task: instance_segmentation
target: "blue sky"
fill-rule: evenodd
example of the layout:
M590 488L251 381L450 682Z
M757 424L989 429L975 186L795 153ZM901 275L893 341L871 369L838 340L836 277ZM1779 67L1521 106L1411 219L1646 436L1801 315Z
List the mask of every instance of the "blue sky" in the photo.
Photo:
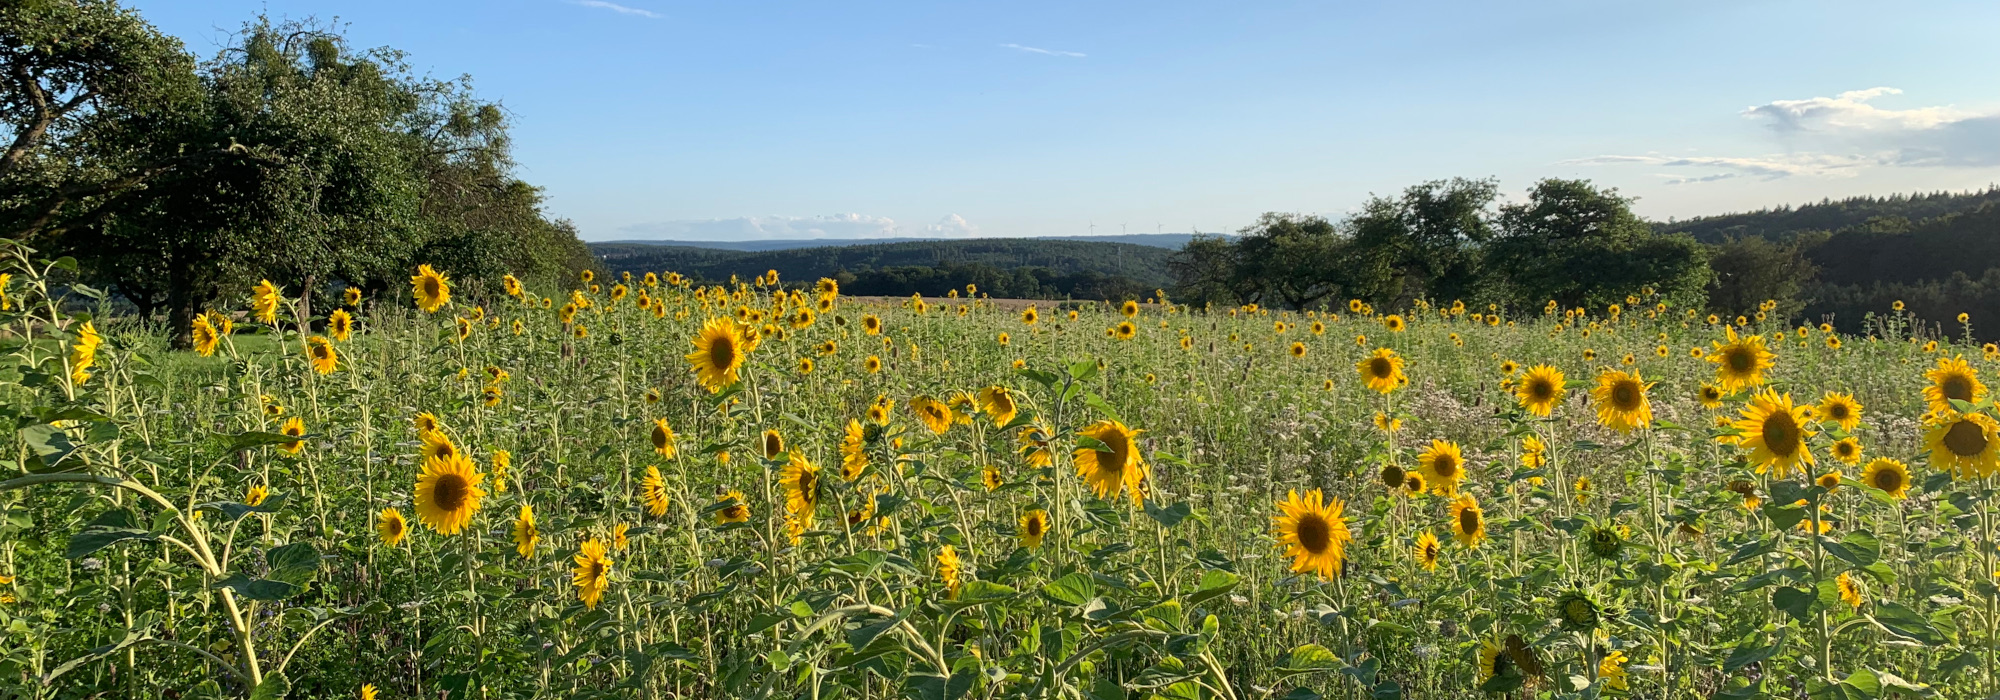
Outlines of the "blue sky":
M1389 194L1425 179L1496 176L1512 198L1541 177L1585 177L1639 198L1639 212L1659 220L1861 194L1979 188L2000 181L2000 41L2000 2L1787 1L1277 2L689 2L682 0L128 0L152 22L208 58L254 13L342 20L354 45L403 49L416 70L440 77L470 74L481 97L501 101L511 113L521 177L547 189L550 212L576 221L586 239L1055 235L1236 230L1267 210L1343 215L1372 193Z

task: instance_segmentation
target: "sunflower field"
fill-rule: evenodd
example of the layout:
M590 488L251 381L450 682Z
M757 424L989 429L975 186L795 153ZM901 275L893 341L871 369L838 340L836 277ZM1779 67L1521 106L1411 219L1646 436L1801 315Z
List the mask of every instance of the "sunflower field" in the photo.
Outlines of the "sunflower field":
M1885 308L1861 337L1771 318L1716 318L1666 304L1642 289L1613 307L1504 309L1443 302L1379 312L1360 300L1315 312L1177 306L1166 295L1118 304L989 300L970 288L945 298L844 298L831 280L696 285L670 272L581 278L568 290L531 291L510 277L496 298L464 298L446 272L424 266L396 293L315 310L267 280L237 307L207 310L182 330L111 316L101 291L52 283L75 265L8 244L0 289L0 408L17 427L0 470L0 694L24 698L1168 698L1984 698L2000 691L1995 409L1982 380L1996 371L1996 349Z

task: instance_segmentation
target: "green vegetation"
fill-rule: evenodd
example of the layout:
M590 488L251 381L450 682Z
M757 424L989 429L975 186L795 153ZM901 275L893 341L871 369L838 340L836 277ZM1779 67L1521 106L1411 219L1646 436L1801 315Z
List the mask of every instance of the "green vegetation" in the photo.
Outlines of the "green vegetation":
M1142 298L1169 284L1166 264L1174 250L1133 244L1045 239L976 239L801 248L773 251L740 251L633 243L594 243L590 247L611 271L676 270L706 281L728 281L733 276L746 280L775 269L784 280L837 279L849 294L903 296L915 293L939 296L970 283L994 297L1111 299Z
M436 263L480 290L508 271L545 285L589 261L571 226L544 216L539 190L513 177L505 113L471 94L469 79L442 81L415 76L394 49L353 50L333 27L310 22L250 21L213 59L199 61L132 11L107 0L28 0L0 5L0 127L12 136L0 166L0 234L81 263L72 280L110 290L145 317L166 310L171 327L185 331L194 315L226 298L241 298L261 278L314 293L322 305L344 285L379 291L401 282L418 263Z

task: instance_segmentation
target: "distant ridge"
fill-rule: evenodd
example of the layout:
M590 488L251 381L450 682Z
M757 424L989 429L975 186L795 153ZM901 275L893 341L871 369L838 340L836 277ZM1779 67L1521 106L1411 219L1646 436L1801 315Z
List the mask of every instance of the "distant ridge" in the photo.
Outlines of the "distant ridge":
M1138 293L1141 298L1172 283L1167 264L1175 249L1127 242L1132 236L1067 239L991 238L860 243L848 239L832 245L746 251L661 242L591 243L591 250L612 273L677 271L707 282L727 281L732 275L744 280L775 269L785 281L808 283L821 277L833 277L857 294L939 294L970 282L998 296L1057 298L1067 296L1102 298Z
M1222 234L1158 233L1154 234L1139 234L985 238L904 237L861 239L786 239L739 241L696 241L649 239L635 239L594 242L590 245L653 245L753 252L829 247L839 247L918 242L953 242L1050 240L1109 243L1120 243L1178 250L1196 235L1227 235Z

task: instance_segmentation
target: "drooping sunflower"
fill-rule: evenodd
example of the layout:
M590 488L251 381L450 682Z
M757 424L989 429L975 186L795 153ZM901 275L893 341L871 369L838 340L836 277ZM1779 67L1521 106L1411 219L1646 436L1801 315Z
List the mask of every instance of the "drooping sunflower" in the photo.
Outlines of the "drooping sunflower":
M477 471L476 464L461 454L454 454L447 457L431 457L426 460L414 490L414 505L417 516L422 523L440 534L455 535L468 526L486 494L481 487L485 475Z
M281 434L295 438L302 438L306 432L304 423L301 417L293 416L283 423L280 429ZM304 441L301 439L280 443L281 449L290 454L296 454L303 450Z
M947 544L940 549L936 556L938 576L947 588L947 597L956 599L961 586L961 576L963 569L963 561L958 555L954 546Z
M1142 484L1149 475L1148 467L1140 455L1136 439L1142 431L1132 429L1115 420L1101 420L1078 431L1079 436L1093 439L1098 444L1078 447L1073 456L1077 470L1099 498L1107 500L1116 500L1123 491L1129 488L1134 505L1143 505Z
M1897 460L1883 457L1879 457L1869 462L1863 470L1861 482L1886 494L1892 498L1900 500L1907 498L1909 488L1911 484L1907 465Z
M427 411L420 412L413 417L413 426L420 437L432 433L442 432L443 428L442 424L435 414Z
M417 306L428 313L433 313L450 302L451 294L449 279L434 269L428 263L419 266L416 273L411 279L414 300Z
M1748 459L1760 474L1769 469L1778 479L1786 478L1794 469L1803 470L1816 462L1805 439L1812 434L1807 428L1809 424L1801 407L1795 407L1789 394L1781 394L1773 390L1766 390L1753 396L1739 419L1732 424L1741 433L1736 445L1751 452Z
M608 557L605 544L595 537L582 544L574 559L573 577L572 581L578 592L579 600L585 604L587 608L593 610L601 600L609 585L609 575L614 562Z
M649 465L641 484L642 500L647 509L648 513L654 517L663 517L667 512L671 501L666 482L658 467Z
M1599 661L1598 668L1598 678L1606 688L1617 691L1625 691L1629 689L1628 671L1624 668L1628 658L1623 650L1612 650L1602 656Z
M1049 529L1049 515L1045 510L1034 509L1026 512L1019 518L1018 539L1022 547L1030 549L1039 548Z
M956 419L952 410L948 405L927 396L919 395L910 399L909 408L932 433L941 434L950 429Z
M1860 422L1862 407L1851 393L1827 392L1818 405L1817 413L1822 420L1833 422L1843 430L1851 432L1857 428Z
M629 546L630 542L629 538L630 524L626 523L618 523L612 529L612 549L616 551L625 551Z
M747 501L741 491L732 490L717 496L718 503L727 504L714 511L715 518L718 525L743 522L747 522L750 517L750 510Z
M194 350L203 357L213 356L220 343L220 334L210 321L206 315L197 315L192 323L191 342Z
M330 374L338 368L338 355L334 347L327 338L320 336L310 336L306 343L307 355L315 372L322 375Z
M785 495L785 506L787 511L809 528L814 517L821 493L820 469L805 458L803 454L795 450L789 453L787 464L780 473L780 483Z
M254 317L261 322L268 324L275 324L278 310L283 303L282 288L265 279L260 281L253 289L252 293L251 304Z
M1288 557L1294 559L1290 570L1296 573L1313 573L1328 581L1344 572L1345 548L1353 538L1343 514L1345 503L1338 498L1329 499L1317 488L1301 496L1295 489L1289 492L1287 498L1276 503L1279 512L1273 516L1273 531Z
M1764 373L1775 365L1775 355L1767 350L1764 338L1760 335L1738 336L1733 326L1726 329L1728 342L1715 341L1713 352L1708 353L1707 360L1716 365L1717 383L1725 393L1734 394L1751 387L1762 385L1765 380Z
M739 373L745 362L746 344L741 332L732 318L723 317L707 320L693 342L695 350L684 357L691 363L699 382L714 394L739 381Z
M677 454L677 435L665 418L655 419L650 435L650 442L655 452L663 457L671 459Z
M72 383L82 384L92 376L88 370L95 365L97 351L102 342L102 338L95 328L93 321L86 321L78 327L76 335L71 345L70 359Z
M1524 467L1531 469L1538 469L1548 464L1548 445L1537 436L1531 434L1523 437L1521 444L1521 461Z
M1403 371L1405 360L1390 348L1377 348L1370 356L1357 363L1357 369L1369 389L1385 394L1390 393L1406 383L1407 379Z
M1948 358L1940 357L1934 367L1923 375L1930 384L1923 389L1923 395L1931 410L1938 411L1957 410L1950 400L1978 403L1986 396L1986 387L1977 378L1977 370L1961 357L1955 356Z
M1478 652L1480 672L1480 680L1482 685L1497 678L1518 678L1523 674L1498 638L1489 638L1482 641Z
M1029 466L1033 468L1042 468L1050 466L1053 460L1052 443L1054 430L1039 422L1022 427L1017 437L1018 451Z
M512 540L519 555L523 560L532 558L534 551L542 538L530 504L522 504L512 526Z
M385 508L377 515L376 529L378 534L386 545L393 547L399 545L407 535L408 531L407 523L403 515L396 508Z
M427 460L434 459L449 459L460 455L460 451L450 437L441 431L431 431L421 434L422 443L419 448L420 457Z
M845 429L840 449L842 459L841 472L843 480L852 481L860 476L870 462L867 452L869 429L857 420L850 419Z
M1541 417L1548 417L1556 406L1561 403L1565 392L1565 375L1558 369L1548 364L1541 364L1530 368L1522 378L1515 391L1516 398L1522 408L1534 415Z
M1476 549L1487 537L1486 525L1482 510L1477 501L1470 493L1461 494L1451 502L1449 510L1453 536L1461 544L1469 549Z
M1442 547L1437 537L1430 531L1426 529L1417 539L1412 549L1412 558L1418 567L1426 571L1434 571L1437 567L1442 555Z
M978 391L978 405L980 410L987 413L996 427L1004 426L1012 422L1018 416L1018 406L1008 388L999 386L990 386Z
M247 488L242 504L254 507L262 505L269 495L268 489L263 484L254 484Z
M1610 370L1601 373L1597 379L1597 385L1592 392L1600 424L1622 433L1649 426L1652 421L1652 413L1646 391L1653 385L1644 382L1639 373Z
M1433 492L1441 496L1450 496L1456 494L1458 485L1466 476L1465 464L1460 446L1455 442L1434 439L1430 445L1418 456L1418 469L1430 486Z
M765 459L774 459L787 451L784 439L776 429L767 429L760 435L760 446L762 454Z
M1853 609L1857 610L1865 601L1865 594L1861 583L1858 579L1847 572L1843 572L1836 578L1836 586L1841 600L1849 605Z
M1833 443L1830 449L1833 456L1844 463L1851 464L1858 464L1863 455L1863 447L1856 438L1849 436Z
M1952 472L1960 479L1984 478L1996 472L1996 461L2000 459L2000 425L1991 417L1983 413L1960 414L1953 410L1939 412L1926 431L1925 442L1933 468Z

